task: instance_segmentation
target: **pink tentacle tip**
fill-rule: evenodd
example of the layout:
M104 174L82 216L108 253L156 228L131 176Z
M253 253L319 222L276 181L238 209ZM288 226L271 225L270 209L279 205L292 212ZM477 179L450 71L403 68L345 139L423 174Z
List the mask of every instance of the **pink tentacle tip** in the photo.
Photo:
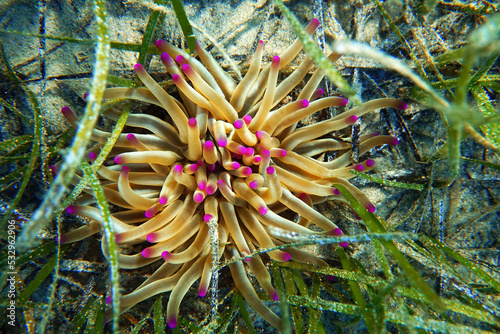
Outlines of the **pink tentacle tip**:
M309 101L307 99L303 99L299 101L299 104L300 108L305 108L309 106Z
M214 145L212 141L208 140L204 143L204 147L209 150L212 149L213 149Z
M198 184L198 189L200 189L202 191L206 189L207 185L205 181L200 181Z
M232 162L231 167L234 169L232 170L236 170L240 168L240 164L237 162Z
M172 57L166 52L163 52L160 57L162 61L168 63L172 63L173 61Z
M270 296L273 301L279 301L279 295L277 291L275 290L272 292L271 292Z
M273 57L272 64L276 66L279 65L280 61L280 57L276 55L276 56Z
M112 304L112 296L107 296L105 301L107 305L108 303L108 305Z
M354 166L354 169L359 172L362 172L364 170L364 166L362 164L358 164Z
M162 206L163 205L167 204L168 200L168 197L166 196L162 196L159 198L159 202Z
M161 256L165 261L169 261L172 257L173 256L170 252L166 251L165 251L163 252L162 252Z
M89 92L85 92L83 95L83 99L86 100L90 94Z
M142 64L138 63L134 65L134 69L136 72L140 72L145 71L144 66L143 68Z
M282 255L282 259L280 259L284 262L286 262L290 261L291 257L289 253L285 252L283 252Z
M255 152L255 151L252 147L248 147L246 150L245 155L249 156L253 156Z
M250 167L244 166L246 167L242 167L242 172L245 177L248 177L251 173L252 175L252 169Z
M154 217L157 211L157 210L153 208L150 208L146 210L144 215L145 215L146 218L150 218Z
M155 233L150 233L146 236L146 240L150 243L154 243L156 240L157 239Z
M240 119L238 119L234 122L234 126L236 129L240 129L242 128L244 124L244 120Z
M320 88L316 90L315 93L318 97L323 95L324 94L324 90L321 88Z
M343 248L347 248L349 244L347 241L343 241L345 242L341 242L340 241L339 246Z
M355 122L359 119L358 118L356 115L352 115L348 117L345 120L346 123L348 124L352 124L357 123Z
M114 157L114 162L117 164L121 164L123 163L123 159L118 155Z
M258 210L258 211L261 215L265 215L267 214L268 210L266 206L261 206Z
M332 188L332 193L335 195L340 195L341 194L339 190L336 188Z
M366 166L370 168L374 166L375 165L375 161L371 159L367 159L365 162Z
M174 166L174 171L178 173L181 173L183 171L183 167L180 165L178 164Z
M205 214L203 218L203 220L207 223L211 220L213 216L209 214Z
M175 84L179 83L181 80L181 79L180 75L176 74L173 74L172 77L172 79L174 83Z
M122 166L121 172L124 174L128 174L129 172L129 167L126 166Z
M346 106L348 104L349 100L347 98L343 98L343 100L341 104L341 106Z
M341 236L342 234L342 232L340 228L335 228L331 230L330 230L328 234L330 234L332 236Z
M397 138L394 137L390 139L389 145L395 146L398 145L399 141Z
M94 152L90 152L89 155L89 159L92 161L96 160L98 155L96 155L98 154Z
M171 329L173 329L177 327L177 319L176 317L174 318L169 318L167 321L168 327Z
M216 189L215 186L209 185L208 187L207 185L206 191L208 195L213 195L211 194L215 193Z
M259 186L258 185L257 181L253 180L255 181L251 181L249 184L249 186L251 189L255 189Z
M115 241L115 243L120 243L122 240L123 239L120 233L118 233L114 235Z
M77 213L77 209L76 206L72 205L69 205L65 210L67 214L73 215Z
M155 42L155 46L159 49L161 50L163 45L164 45L167 43L163 40L159 39Z
M67 116L68 115L72 114L72 112L70 108L67 106L65 106L61 108L61 112L66 118Z
M303 201L307 200L309 196L307 195L309 194L302 192L304 193L300 193L299 195L299 199L301 199Z
M267 174L274 174L275 172L275 168L271 166L268 166L266 170Z
M197 122L195 118L190 118L188 121L188 125L191 127L195 127L197 124Z
M207 288L205 287L200 287L198 293L199 297L201 298L205 297L205 296L207 292Z
M376 210L375 204L374 206L372 203L369 203L365 206L366 208L370 213L374 213Z
M310 25L314 27L315 28L317 28L318 27L320 23L318 19L314 18L310 21Z
M196 203L201 203L204 199L203 193L199 193L199 192L194 194L193 198Z
M144 258L148 258L152 257L154 252L153 250L149 248L145 248L141 253L141 254Z
M183 66L182 64L182 69L184 73L189 74L191 74L193 70L191 66L188 64L184 64ZM178 61L179 56L178 58L177 56L176 60Z
M245 115L243 118L244 122L248 125L251 123L252 119L253 118L249 115Z
M218 139L217 142L218 146L222 147L226 147L227 145L227 139Z
M402 101L400 101L399 105L397 107L398 109L405 110L408 108L408 104L406 102Z

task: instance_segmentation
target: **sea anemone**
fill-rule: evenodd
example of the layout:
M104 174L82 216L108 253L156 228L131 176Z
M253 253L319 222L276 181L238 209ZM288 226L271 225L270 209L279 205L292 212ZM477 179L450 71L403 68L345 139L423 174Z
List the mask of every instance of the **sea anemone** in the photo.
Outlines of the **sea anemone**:
M317 88L323 77L322 69L316 69L294 101L286 104L281 101L305 78L313 63L308 57L285 79L277 84L279 71L293 60L303 48L298 39L285 51L261 69L263 42L259 42L245 77L238 83L221 68L207 51L198 44L196 50L199 60L162 40L157 41L156 46L162 52L161 59L178 90L179 99L170 95L149 75L141 64L135 64L134 69L145 88L108 88L104 98L138 100L159 106L165 110L165 119L146 114L130 114L127 126L141 130L120 135L109 157L115 159L99 168L98 172L107 200L115 206L111 219L117 245L137 245L143 250L133 255L119 254L118 262L121 269L135 269L160 261L162 265L137 288L120 298L120 312L124 312L145 299L171 290L167 310L167 321L170 328L176 327L178 309L182 299L193 284L199 280L199 296L204 297L210 284L214 255L218 253L218 260L232 261L228 266L236 286L252 308L274 327L281 329L283 321L260 300L247 274L246 265L272 300L279 299L259 250L274 248L266 253L275 261L297 261L326 266L326 261L304 251L286 246L292 239L291 234L340 236L342 232L335 224L313 208L314 204L330 200L345 201L335 185L343 186L372 213L376 208L361 191L347 181L354 176L349 170L366 171L374 167L374 161L369 159L357 164L351 164L351 138L332 137L331 132L347 128L367 112L384 107L406 109L406 104L398 99L385 98L369 101L322 122L301 127L297 125L300 120L326 108L347 106L347 98L334 96L322 97L323 90ZM60 236L60 243L69 243L84 239L100 231L103 223L102 215L86 196L80 204L67 207L67 213L89 218L89 224ZM395 137L368 133L360 138L359 156L377 146L398 144ZM97 129L92 131L92 140L103 144L111 134ZM79 120L67 106L61 110L68 121L75 127ZM310 35L314 32L319 23L315 18L305 29ZM337 150L337 158L323 162L324 153ZM116 120L120 112L111 108L104 115ZM286 212L302 216L297 222L284 217ZM103 238L102 251L107 258L109 253ZM328 57L333 61L339 58L339 54L333 53ZM90 150L90 159L95 158L96 147ZM211 242L211 233L218 236L217 243Z

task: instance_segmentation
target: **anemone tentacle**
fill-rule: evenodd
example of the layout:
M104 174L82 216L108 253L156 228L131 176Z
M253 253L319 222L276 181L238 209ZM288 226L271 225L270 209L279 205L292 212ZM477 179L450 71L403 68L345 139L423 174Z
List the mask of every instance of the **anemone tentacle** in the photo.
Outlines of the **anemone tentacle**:
M163 262L157 271L135 290L122 296L120 311L124 312L143 300L160 293L171 291L167 312L168 326L177 327L177 313L182 299L192 285L200 279L199 294L202 298L207 292L212 270L212 251L231 263L229 267L235 283L248 303L270 324L280 330L283 321L260 300L246 273L247 266L271 299L277 301L278 295L258 250L284 246L291 241L284 231L305 235L341 235L342 231L331 221L314 209L314 204L331 199L345 201L335 187L342 184L372 213L376 208L363 193L347 181L354 176L349 170L366 171L374 167L373 160L368 159L356 164L351 163L351 137L330 139L330 133L347 128L368 112L384 107L406 109L406 104L399 99L386 98L369 101L322 122L298 128L297 123L304 118L326 108L344 108L348 102L344 97L325 96L318 87L324 74L319 68L311 76L296 101L280 104L285 96L301 82L312 66L312 61L307 57L288 78L278 83L279 70L291 62L303 48L298 38L288 49L261 69L263 42L259 41L248 72L239 83L228 75L198 43L196 48L200 61L161 39L155 44L162 53L161 59L178 90L180 100L169 94L138 64L133 68L146 88L108 88L105 93L106 98L139 100L165 108L169 121L150 115L132 114L126 124L142 133L121 134L107 162L98 172L107 199L116 206L111 221L116 232L115 241L120 246L138 246L137 254L119 254L119 266L124 269L138 268L154 262ZM67 212L92 219L89 225L60 236L60 243L75 242L98 232L102 219L97 209L88 204L71 206ZM269 256L276 261L295 261L326 265L322 259L303 251L290 248L268 251ZM373 147L398 144L395 137L367 133L361 137L359 153L364 154ZM207 224L211 220L218 221L219 249L212 250ZM92 132L93 141L104 143L110 133L97 129ZM61 112L73 126L77 126L78 118L67 106ZM339 151L339 157L326 163L319 156L328 151ZM302 217L298 223L280 214L290 211ZM305 29L311 35L320 23L313 19ZM119 110L110 110L104 115L116 120ZM338 59L341 55L333 53L329 56L332 61ZM103 240L103 254L109 255ZM247 261L233 260L245 256Z

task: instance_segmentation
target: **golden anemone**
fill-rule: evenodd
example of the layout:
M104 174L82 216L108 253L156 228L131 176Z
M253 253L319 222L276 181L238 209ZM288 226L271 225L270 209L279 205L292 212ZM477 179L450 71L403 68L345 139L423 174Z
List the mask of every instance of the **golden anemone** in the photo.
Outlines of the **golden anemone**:
M303 48L298 39L285 51L261 69L263 42L259 41L246 76L238 83L221 68L207 51L198 45L196 51L201 62L180 49L160 40L155 44L162 53L161 59L178 90L180 100L170 95L138 64L133 68L146 88L108 88L105 93L105 98L138 100L159 106L166 111L165 120L146 114L130 114L127 126L148 130L148 134L136 133L121 134L110 155L116 165L101 166L98 172L107 200L116 207L111 219L118 245L147 245L142 251L132 255L119 254L118 262L121 269L135 269L161 260L161 266L137 288L120 298L120 313L144 300L160 293L171 291L167 309L167 321L170 328L176 327L178 309L182 299L191 286L199 279L199 296L205 296L211 281L214 253L232 263L228 265L236 286L252 308L274 327L281 329L282 321L258 296L246 273L245 263L272 300L278 300L278 296L262 258L254 251L284 245L290 242L289 232L304 235L342 235L341 229L313 208L313 204L329 200L343 200L335 185L345 186L371 213L376 209L362 192L347 181L354 176L349 170L367 171L374 166L373 159L351 165L351 138L335 139L329 133L351 126L363 114L382 107L407 108L402 100L386 98L369 101L325 121L298 128L297 124L301 119L326 108L347 105L347 99L340 97L321 97L323 91L317 88L324 76L320 68L315 71L302 89L296 101L281 105L281 101L302 81L312 66L312 60L307 57L287 78L277 85L278 71L291 62ZM61 236L60 243L74 242L99 232L103 221L100 211L90 204L69 206L66 212L90 219L90 223ZM294 261L326 265L325 261L304 251L289 247L283 250L276 249L266 252L275 261ZM359 148L360 155L377 146L397 143L397 138L375 134L361 136ZM110 133L95 129L91 138L98 143L105 143ZM74 127L79 120L67 106L61 112ZM328 151L339 151L339 158L326 162L317 157ZM298 223L285 218L280 214L289 211L303 217ZM305 29L310 35L314 32L319 23L315 18ZM106 116L116 119L120 112L112 109L106 112ZM334 62L341 55L333 53L328 57ZM324 232L312 231L311 224L321 228ZM108 251L103 240L102 251L107 258ZM211 232L219 238L211 243Z

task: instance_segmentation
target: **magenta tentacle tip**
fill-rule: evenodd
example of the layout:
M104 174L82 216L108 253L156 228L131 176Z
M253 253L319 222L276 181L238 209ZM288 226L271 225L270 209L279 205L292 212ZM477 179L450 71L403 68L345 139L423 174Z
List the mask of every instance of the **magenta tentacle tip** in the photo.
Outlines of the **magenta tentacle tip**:
M205 214L203 218L203 220L207 223L212 219L212 215L208 214Z
M244 122L248 125L251 123L252 119L253 118L249 115L245 115L243 118Z
M256 189L258 186L257 180L256 182L255 180L250 182L249 183L249 187L252 189Z
M330 230L328 234L330 234L332 236L341 236L342 234L342 232L340 228L335 228L331 230Z
M121 172L124 174L128 174L129 171L129 167L128 167L124 165L125 166L122 166Z
M250 167L244 166L246 167L242 167L242 170L243 176L248 177L251 173L252 175L252 171Z
M71 109L67 106L65 106L61 108L61 112L66 118L66 114L67 115L72 113Z
M371 213L374 213L376 210L375 204L374 206L372 203L370 203L365 206L367 210Z
M114 160L115 164L122 164L123 161L122 160L120 156L118 155L116 156L115 156L113 160Z
M275 290L271 292L270 296L273 301L279 301L279 295L277 291Z
M107 296L105 301L107 305L108 303L108 305L112 304L112 296Z
M348 124L352 124L357 123L355 122L359 119L358 118L356 115L352 115L348 117L345 120L346 123Z
M335 195L340 195L341 194L339 190L336 188L332 188L332 193Z
M182 64L182 69L184 73L188 74L192 73L192 67L188 64L184 64L183 66ZM177 56L176 60L178 61L179 56L178 58Z
M166 42L161 39L159 39L155 42L155 46L159 49L161 49L162 45L164 45Z
M61 245L66 243L67 239L64 235L60 235L55 237L55 242Z
M178 173L181 173L183 171L183 167L180 165L178 164L174 166L174 171Z
M175 84L179 83L181 80L181 79L180 75L176 74L173 74L172 77L172 79L174 83Z
M146 236L146 240L150 243L154 243L156 241L156 237L155 233L150 233Z
M271 166L268 166L266 170L267 174L274 174L275 172L275 168Z
M320 23L318 19L314 18L310 21L310 24L316 28L318 27Z
M145 248L141 253L141 254L144 258L148 258L152 257L153 253L153 250L149 248Z
M90 152L89 155L89 159L92 161L96 160L98 155L96 155L98 154L94 152Z
M152 218L156 213L158 211L152 208L145 210L145 217L148 218Z
M283 252L282 255L282 260L283 262L287 262L290 261L291 257L291 255L289 253L285 252Z
M162 196L159 198L159 202L162 206L163 205L167 204L168 200L168 197L166 196Z
M238 119L233 123L235 124L233 124L236 129L240 129L242 128L244 124L244 120L240 119Z
M408 108L408 104L406 102L402 101L401 101L398 106L399 109L402 110L406 110Z
M171 329L173 329L177 327L177 318L171 318L167 320L168 327Z
M258 210L259 214L264 215L266 215L268 211L267 207L265 206L261 206Z
M392 137L389 143L389 145L395 146L398 145L399 141L397 138L393 137L393 139Z
M203 202L204 198L203 194L201 193L195 193L193 197L193 198L196 203L200 203Z
M300 108L305 108L309 106L309 101L307 99L303 99L299 101L299 104Z
M75 215L77 211L77 210L76 206L72 205L70 205L65 209L66 213L67 213L71 215Z
M188 125L191 127L195 127L197 124L197 122L195 118L190 118L188 121Z
M173 256L170 252L166 251L165 251L163 252L162 252L161 256L165 261L169 261L172 257Z
M117 244L121 242L122 238L121 233L118 233L114 235L115 243L117 243Z
M276 56L273 57L272 64L275 65L279 65L280 61L280 57L276 55Z
M354 166L354 169L359 172L365 171L364 170L364 166L362 164L358 164Z
M367 159L365 162L366 166L370 168L374 166L375 165L375 161L371 159Z
M348 242L346 241L342 242L341 243L340 241L339 246L343 248L347 248L348 246Z
M199 297L201 298L205 297L205 296L207 292L207 288L205 287L200 287L198 293Z
M343 98L343 101L341 102L341 106L346 106L348 104L349 100L347 98Z
M222 147L226 147L227 145L227 140L225 139L221 139L217 140L217 142L218 146Z
M134 70L137 72L141 72L145 71L143 66L141 65L143 64L138 63L134 65Z

